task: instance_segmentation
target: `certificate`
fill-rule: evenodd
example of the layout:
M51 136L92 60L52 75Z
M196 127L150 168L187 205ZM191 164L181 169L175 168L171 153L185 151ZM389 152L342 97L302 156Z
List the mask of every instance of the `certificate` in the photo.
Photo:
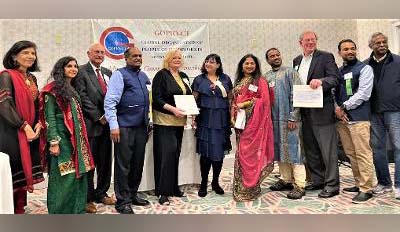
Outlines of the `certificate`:
M196 103L195 99L193 95L174 95L174 98L176 107L186 112L183 113L186 115L197 115L199 114L199 110Z
M323 93L322 86L318 87L317 89L313 89L308 85L294 85L293 88L293 107L312 108L323 108Z

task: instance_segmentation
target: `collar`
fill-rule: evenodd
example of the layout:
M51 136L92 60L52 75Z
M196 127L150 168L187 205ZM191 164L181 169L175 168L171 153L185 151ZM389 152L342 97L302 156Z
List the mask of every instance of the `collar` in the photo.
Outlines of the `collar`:
M304 53L302 54L303 58L312 58L315 52L315 49L310 55L306 56L305 57Z
M98 68L89 61L89 63L91 66L94 72L96 73L96 69L99 69L101 73L101 68L102 68L101 64Z
M374 56L375 55L372 56L374 60L378 63L383 60L387 57L388 53L385 54L385 55L380 58L379 59Z
M135 70L132 66L126 65L126 68L131 71L134 72L138 73L142 70L140 68L136 69Z
M343 62L343 67L350 66L351 66L355 65L358 61L357 57L356 59L355 59L351 61Z

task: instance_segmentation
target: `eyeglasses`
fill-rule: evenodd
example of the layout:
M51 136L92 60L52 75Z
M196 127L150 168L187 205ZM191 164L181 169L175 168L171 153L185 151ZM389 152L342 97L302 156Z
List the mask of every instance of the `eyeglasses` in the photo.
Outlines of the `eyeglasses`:
M315 42L318 40L314 38L310 39L304 39L301 41L306 42Z

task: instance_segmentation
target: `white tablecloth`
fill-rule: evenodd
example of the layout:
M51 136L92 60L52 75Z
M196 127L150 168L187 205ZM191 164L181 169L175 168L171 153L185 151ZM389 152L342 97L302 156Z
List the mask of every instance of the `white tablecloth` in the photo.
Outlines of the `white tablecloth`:
M201 179L200 171L199 158L195 151L196 147L196 139L194 136L194 131L191 129L185 129L183 137L181 154L179 164L178 179L179 185L187 184L200 183ZM154 171L153 148L153 139L154 138L150 137L146 147L146 151L143 172L141 183L139 187L139 191L153 190L155 186L154 181Z
M14 214L13 199L12 175L9 161L9 157L7 154L0 152L0 184L1 188L0 193L0 214Z

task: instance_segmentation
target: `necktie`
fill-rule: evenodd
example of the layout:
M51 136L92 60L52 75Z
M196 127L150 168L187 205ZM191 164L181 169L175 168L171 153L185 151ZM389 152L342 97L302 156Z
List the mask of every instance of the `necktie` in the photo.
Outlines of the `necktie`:
M107 91L107 87L105 82L101 74L99 69L96 69L97 77L99 83L102 90L105 95Z

